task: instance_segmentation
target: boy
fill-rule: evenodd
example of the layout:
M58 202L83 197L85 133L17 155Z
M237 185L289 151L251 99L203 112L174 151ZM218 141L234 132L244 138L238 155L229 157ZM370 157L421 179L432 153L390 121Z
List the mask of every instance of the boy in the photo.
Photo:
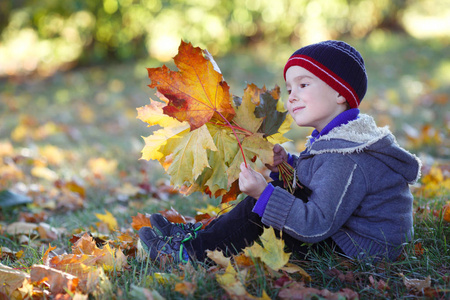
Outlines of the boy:
M367 76L363 59L357 50L342 41L325 41L300 48L290 57L284 69L284 76L288 93L287 109L298 126L307 126L315 128L306 145L306 149L298 156L290 155L279 145L274 146L274 165L268 167L272 172L271 177L276 178L277 165L286 160L296 171L296 178L307 188L293 195L279 186L280 182L274 181L268 184L261 174L242 165L239 180L240 190L248 196L229 212L216 219L203 230L199 230L201 224L184 225L171 223L159 214L154 214L150 217L153 228L145 227L139 230L141 253L157 261L162 256L171 256L177 262L193 259L203 261L206 257L205 250L221 249L228 254L235 254L256 240L266 225L283 232L282 236L290 250L304 258L308 250L304 243L312 243L312 248L318 251L329 247L349 257L358 258L370 257L394 260L399 256L403 244L411 240L413 232L412 205L413 199L408 186L420 177L420 161L397 144L393 135L387 128L379 128L370 116L359 113L358 107L366 92L367 86Z

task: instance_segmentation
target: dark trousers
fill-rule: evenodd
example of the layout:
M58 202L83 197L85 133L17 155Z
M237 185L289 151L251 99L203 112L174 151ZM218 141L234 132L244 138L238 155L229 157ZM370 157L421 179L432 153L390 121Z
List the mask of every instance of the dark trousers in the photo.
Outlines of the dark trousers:
M251 197L247 197L239 203L230 211L214 220L204 229L200 231L195 239L186 242L185 246L190 256L195 258L198 261L204 261L206 257L206 250L222 250L227 257L232 254L236 254L246 247L252 244L262 233L266 226L262 224L261 218L258 214L251 212L257 200ZM283 232L282 237L290 251L296 253L300 259L304 259L309 249L303 242L296 239ZM312 246L315 250L320 251L326 246L333 248L338 248L336 244L329 238Z

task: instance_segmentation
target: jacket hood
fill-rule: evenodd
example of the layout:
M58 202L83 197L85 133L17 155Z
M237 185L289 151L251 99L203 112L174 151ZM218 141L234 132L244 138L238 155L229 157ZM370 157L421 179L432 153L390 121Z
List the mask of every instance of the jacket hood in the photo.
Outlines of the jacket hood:
M417 157L399 146L394 136L387 127L378 127L372 117L365 114L360 114L359 118L344 125L334 128L327 134L319 138L311 144L308 138L306 145L307 151L313 155L325 153L341 153L346 154L363 152L375 157L384 163L396 172L400 174L411 184L417 181L420 177L421 162Z

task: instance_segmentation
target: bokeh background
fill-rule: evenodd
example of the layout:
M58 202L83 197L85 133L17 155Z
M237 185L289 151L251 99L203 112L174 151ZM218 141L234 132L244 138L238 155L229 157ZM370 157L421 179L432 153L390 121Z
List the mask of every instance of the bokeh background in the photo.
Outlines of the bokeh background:
M276 84L282 87L282 99L286 98L282 73L287 58L299 47L326 39L341 39L355 46L365 58L369 77L369 90L361 106L362 111L373 115L380 125L389 125L401 145L420 156L426 166L441 163L444 176L448 177L450 110L450 0L444 0L196 0L74 0L70 1L48 0L1 0L0 6L0 153L3 157L0 173L2 188L21 189L28 193L33 184L52 184L57 180L64 180L112 177L110 188L144 179L132 179L144 174L156 180L165 178L161 166L157 163L138 160L144 143L141 137L150 135L152 130L136 118L136 108L148 104L154 92L148 86L147 67L173 66L171 59L176 54L181 39L208 50L215 58L234 94L241 96L247 83L273 88ZM295 141L285 146L291 151L301 151L310 129L294 129L288 135Z

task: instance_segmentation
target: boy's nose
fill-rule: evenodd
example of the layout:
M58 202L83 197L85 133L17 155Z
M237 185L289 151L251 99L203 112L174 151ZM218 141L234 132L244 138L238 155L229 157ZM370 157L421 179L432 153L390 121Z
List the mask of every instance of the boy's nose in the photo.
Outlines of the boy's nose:
M291 94L289 94L288 100L289 102L293 102L298 100L296 95L294 94L296 93L291 92Z

